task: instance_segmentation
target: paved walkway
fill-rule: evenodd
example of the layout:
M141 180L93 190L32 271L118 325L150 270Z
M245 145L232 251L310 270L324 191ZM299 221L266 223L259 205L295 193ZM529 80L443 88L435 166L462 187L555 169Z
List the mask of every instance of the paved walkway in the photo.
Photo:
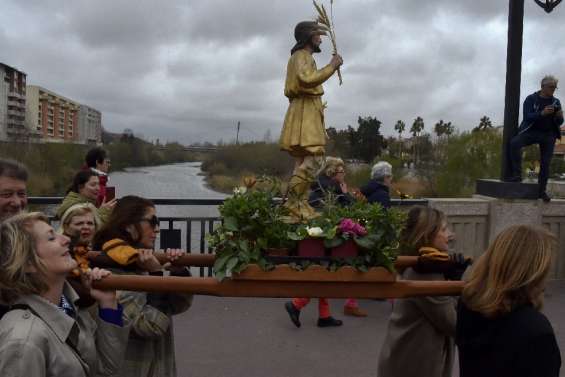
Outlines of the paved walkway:
M185 313L176 317L175 324L176 348L179 377L351 377L375 377L380 346L383 340L391 305L386 301L360 300L361 307L369 311L370 316L366 318L344 317L342 313L343 300L331 300L333 315L344 320L344 326L337 328L316 328L317 300L313 301L301 314L302 328L298 329L293 326L283 308L285 299L252 299L197 296L191 309ZM565 351L565 281L551 282L547 292L545 311L555 330L560 348ZM458 376L456 364L453 375ZM561 375L565 377L563 369Z

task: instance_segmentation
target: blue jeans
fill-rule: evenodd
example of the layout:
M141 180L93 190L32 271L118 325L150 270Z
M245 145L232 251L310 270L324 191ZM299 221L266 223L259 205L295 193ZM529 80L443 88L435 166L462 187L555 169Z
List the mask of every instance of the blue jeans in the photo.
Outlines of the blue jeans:
M538 144L540 151L540 170L538 179L539 191L540 195L545 192L549 175L549 168L555 145L555 138L553 132L542 132L535 130L528 130L513 137L510 142L510 159L512 167L512 175L515 177L521 177L521 148L534 144Z

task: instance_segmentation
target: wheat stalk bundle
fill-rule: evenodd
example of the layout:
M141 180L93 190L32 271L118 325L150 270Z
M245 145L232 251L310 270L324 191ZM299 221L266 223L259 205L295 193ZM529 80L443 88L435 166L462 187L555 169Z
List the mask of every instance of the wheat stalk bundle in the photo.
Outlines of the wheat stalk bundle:
M333 54L337 54L337 47L335 35L335 30L333 24L333 0L330 0L330 13L331 17L329 17L323 4L320 5L314 0L313 1L314 6L318 14L317 22L325 26L328 30L333 48ZM339 80L339 84L342 85L342 77L341 72L339 67L337 71Z

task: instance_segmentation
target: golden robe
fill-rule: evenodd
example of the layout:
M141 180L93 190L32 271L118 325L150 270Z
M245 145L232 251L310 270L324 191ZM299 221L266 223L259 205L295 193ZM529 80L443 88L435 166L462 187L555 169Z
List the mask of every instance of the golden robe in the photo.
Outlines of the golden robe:
M320 98L324 93L322 85L336 70L329 64L318 71L314 59L308 51L301 49L292 54L287 65L287 73L285 85L285 96L289 98L290 103L285 118L279 143L282 150L288 151L291 155L297 157L324 154L326 142L326 135L324 123L324 107Z

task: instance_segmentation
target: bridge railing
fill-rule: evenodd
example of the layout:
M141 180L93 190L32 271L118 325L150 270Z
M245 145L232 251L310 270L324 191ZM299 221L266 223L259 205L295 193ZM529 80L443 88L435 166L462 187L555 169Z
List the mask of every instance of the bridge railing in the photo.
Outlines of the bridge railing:
M160 224L160 232L156 244L156 249L177 248L181 248L194 253L207 254L213 252L207 243L206 236L213 231L215 227L221 224L222 218L217 216L203 217L163 217L159 216ZM188 199L155 198L150 199L155 205L164 206L212 206L217 207L223 203L224 199ZM34 206L51 206L60 204L64 197L28 197L28 204ZM428 201L420 199L401 200L397 199L392 199L392 205L407 208L416 205L427 205ZM212 269L207 267L199 267L197 274L202 277L213 275ZM58 225L58 221L54 216L50 216L50 220L56 228Z

